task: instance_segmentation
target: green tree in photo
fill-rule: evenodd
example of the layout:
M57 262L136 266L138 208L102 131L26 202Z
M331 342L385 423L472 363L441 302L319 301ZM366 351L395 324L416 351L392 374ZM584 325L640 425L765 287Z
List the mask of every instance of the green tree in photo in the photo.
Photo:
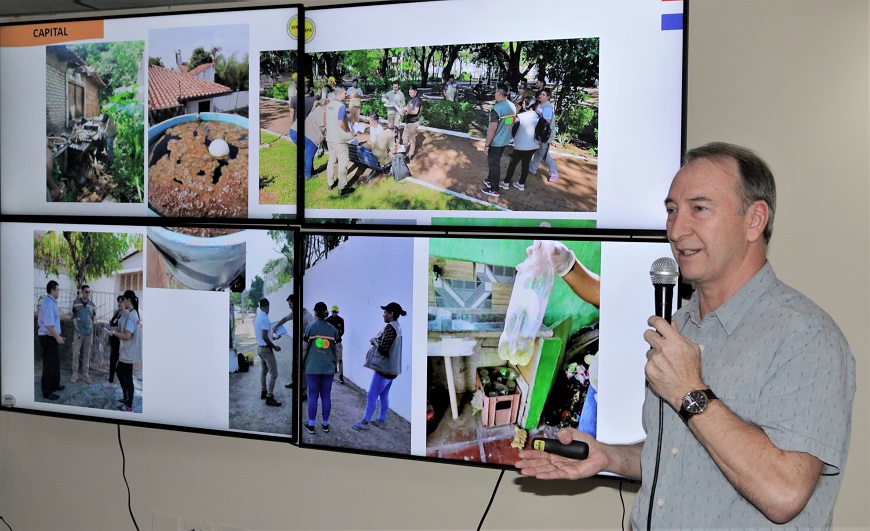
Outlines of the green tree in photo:
M264 290L264 279L257 274L251 282L251 286L249 292L249 296L254 305L257 305L259 301L263 296Z
M187 69L188 71L192 70L198 66L202 64L212 63L215 62L213 56L201 46L195 48L192 53L190 58L187 64Z
M264 274L275 278L276 286L269 286L271 292L292 280L292 274L294 254L293 234L289 231L277 230L269 230L268 234L276 244L278 248L276 250L283 256L268 261L262 270Z
M61 233L52 230L34 238L34 266L42 269L50 275L59 275L61 265L77 286L120 271L122 267L121 259L132 250L142 250L143 239L141 234L87 232L65 231Z
M280 77L295 72L297 67L296 60L297 53L294 49L290 51L266 51L260 53L260 74L268 77L273 80L277 80Z
M249 66L248 57L247 53L242 60L237 60L234 53L227 57L219 56L215 64L215 82L226 86L235 91L243 91L248 89L249 83Z
M376 72L381 61L381 50L353 50L345 53L345 57L344 64L348 74L358 77L367 77Z
M100 101L105 101L117 90L123 87L129 87L138 82L139 65L144 56L144 41L124 41L84 44L72 44L68 47L77 53L84 61L86 65L93 68L106 86L100 90Z

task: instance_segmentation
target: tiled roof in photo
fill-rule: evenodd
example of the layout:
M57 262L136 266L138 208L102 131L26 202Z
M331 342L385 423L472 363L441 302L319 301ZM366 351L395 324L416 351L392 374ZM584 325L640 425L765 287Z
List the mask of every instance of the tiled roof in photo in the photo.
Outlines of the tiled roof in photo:
M148 91L149 110L154 110L179 106L185 101L192 99L203 98L227 94L233 92L229 87L200 79L189 73L181 73L158 66L152 65L149 68Z
M203 63L188 71L187 74L195 76L201 72L202 72L210 67L214 66L214 63Z

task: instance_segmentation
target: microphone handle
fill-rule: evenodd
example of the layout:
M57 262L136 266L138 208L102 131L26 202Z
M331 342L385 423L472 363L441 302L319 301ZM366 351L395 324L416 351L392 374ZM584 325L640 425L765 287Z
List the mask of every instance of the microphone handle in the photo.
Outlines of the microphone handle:
M673 307L673 297L674 285L668 284L654 284L655 298L655 315L663 318L669 323L671 323L671 319Z
M583 460L588 458L589 448L587 443L580 441L573 441L567 445L562 443L558 439L539 438L535 438L532 442L533 449L539 450L572 459Z

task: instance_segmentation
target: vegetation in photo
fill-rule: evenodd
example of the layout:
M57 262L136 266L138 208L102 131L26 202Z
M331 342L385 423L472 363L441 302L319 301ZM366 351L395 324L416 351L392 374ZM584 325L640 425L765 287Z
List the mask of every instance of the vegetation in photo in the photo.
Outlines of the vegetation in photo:
M259 176L260 186L260 204L295 204L297 197L296 161L297 151L297 146L285 137L261 131L260 168Z
M144 112L143 69L144 41L128 41L50 46L46 48L47 184L47 198L53 201L142 203L144 199Z
M329 204L330 208L343 209L417 210L495 210L492 206L472 201L410 182L395 183L390 179L374 179L366 186L364 194L354 194L344 197L334 197L334 193L324 188L321 180L313 179L305 182L305 190L306 204Z
M452 74L460 86L458 101L428 100L420 122L426 126L482 136L486 133L488 105L499 82L506 82L514 91L524 80L530 85L541 76L554 91L552 100L561 143L587 149L597 150L599 38L585 38L426 46L312 53L306 76L314 78L316 84L329 75L339 79L359 78L365 93L379 95L391 90L393 81L398 79L402 93L406 95L411 84L419 85L422 94L439 94ZM373 113L386 117L386 109L379 98L371 98L363 103L360 115L367 116Z
M305 207L315 209L446 210L497 209L505 211L558 212L593 212L597 211L599 38L585 38L383 48L309 53L303 64L304 91L310 89L321 102L330 99L338 86L345 87L346 126L333 120L332 125L343 130L331 137L349 137L347 155L339 143L336 159L350 159L346 180L343 168L334 168L334 175L322 175L324 168L315 164L311 175L316 184L305 182ZM486 144L491 125L498 125L498 143L492 151ZM504 180L494 185L505 193L492 190L489 182L497 176ZM382 128L387 136L393 139L378 139ZM320 144L330 151L329 142ZM505 98L508 104L495 105Z
M207 48L199 46L194 49L187 63L187 72L191 71L202 65L214 64L214 82L224 85L235 91L249 90L249 70L248 55L244 53L243 57L237 57L237 52L231 52L229 56L222 54L222 46L215 45ZM149 65L167 68L162 57L149 57Z
M260 52L260 169L259 174L260 204L274 204L295 205L297 200L297 145L290 139L289 130L294 119L294 112L290 106L288 89L295 88L292 77L297 65L297 52L293 50Z
M63 272L78 286L121 271L123 258L133 250L142 251L143 239L141 234L67 231L59 232L49 231L44 233L36 233L34 240L34 267L56 277Z

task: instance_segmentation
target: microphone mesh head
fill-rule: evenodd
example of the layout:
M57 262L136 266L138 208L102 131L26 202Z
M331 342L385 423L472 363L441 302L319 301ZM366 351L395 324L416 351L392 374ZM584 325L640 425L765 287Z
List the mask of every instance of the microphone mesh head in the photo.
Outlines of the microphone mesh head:
M676 262L673 258L663 257L654 261L651 266L650 273L652 284L676 285L679 275L678 267Z

